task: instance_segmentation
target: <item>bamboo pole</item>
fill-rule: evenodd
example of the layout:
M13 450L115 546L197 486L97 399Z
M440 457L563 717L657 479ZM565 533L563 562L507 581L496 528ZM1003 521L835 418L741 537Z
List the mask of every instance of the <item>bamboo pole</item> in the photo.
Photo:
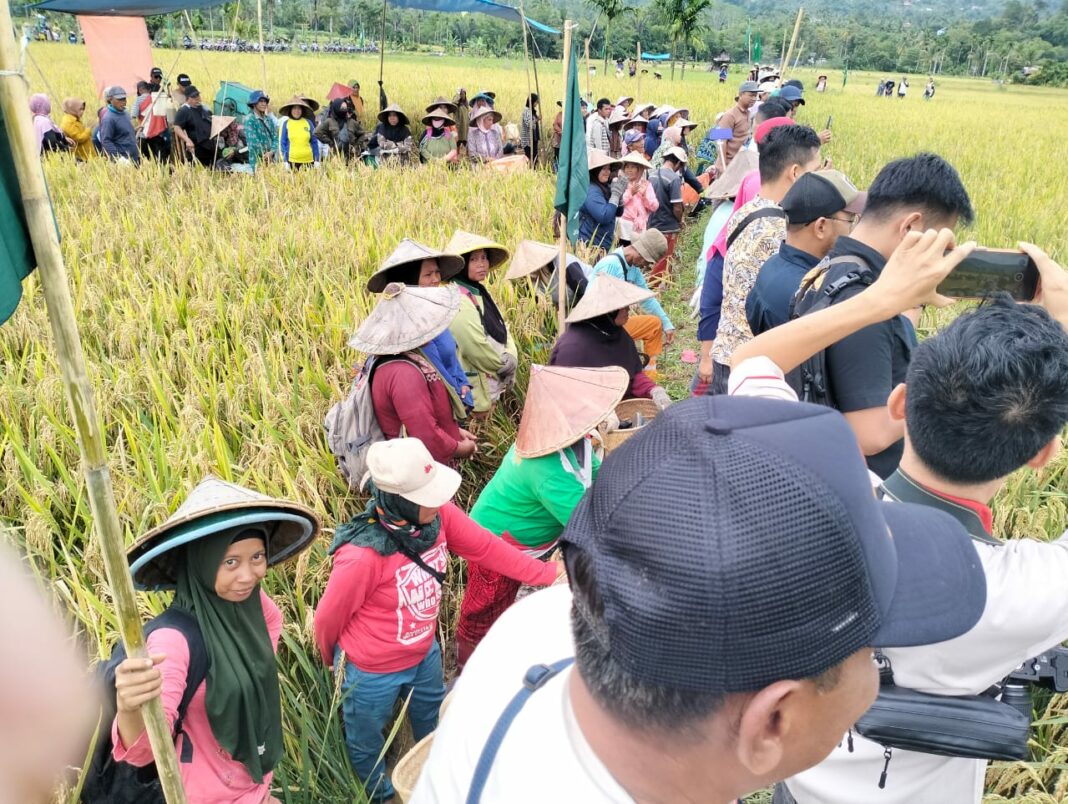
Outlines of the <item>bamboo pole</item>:
M563 334L566 328L566 300L567 292L566 273L567 247L568 243L567 226L568 222L565 216L561 224L557 272L558 302L558 334ZM563 125L568 128L563 132L565 136L571 136L571 129L567 126L569 78L569 74L572 44L572 20L566 19L564 25L563 64L564 90L562 100L562 117Z
M388 0L383 0L380 46L380 62L379 77L380 97L382 90L382 83L384 79L384 64L385 44Z
M527 88L527 96L526 105L530 112L531 118L530 140L531 144L531 168L538 157L534 140L534 136L537 125L537 120L535 114L534 105L531 101L532 91L530 69L530 56L528 44L528 31L522 2L519 7L523 36L524 60Z
M533 50L530 61L534 78L535 92L539 97L538 110L539 132L541 135L539 138L539 149L543 158L543 163L552 161L548 159L550 145L546 146L547 139L540 128L541 116L541 103L545 102L540 89L539 79L537 69L537 58L539 51L536 40L531 32L530 39L534 49ZM524 26L528 25L524 14L523 21Z
M789 62L797 42L798 37L803 15L803 7L801 7L798 12L790 41L789 47L786 52L780 67L780 83L785 80L786 74L789 68Z
M259 44L263 77L263 91L268 93L268 86L267 69L265 55L264 37L263 26L262 0L257 0L257 16Z
M593 98L590 83L590 42L592 38L592 32L590 38L587 38L585 42L586 83L586 96L588 101L592 102Z
M645 102L641 95L641 80L642 70L641 47L640 41L636 41L636 61L637 81L636 102Z
M9 5L5 0L0 5L0 97L23 202L67 398L77 435L93 522L105 566L123 642L130 657L147 657L132 581L125 556L123 531L118 516L108 468L103 428L94 403L54 219L32 133L26 86L19 72L19 63ZM142 712L167 804L185 804L186 800L170 728L159 697L143 705Z

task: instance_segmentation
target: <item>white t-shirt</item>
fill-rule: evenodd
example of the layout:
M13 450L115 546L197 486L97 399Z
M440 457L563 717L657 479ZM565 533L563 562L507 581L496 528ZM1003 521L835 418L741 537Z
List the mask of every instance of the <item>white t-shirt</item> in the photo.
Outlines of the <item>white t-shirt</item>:
M465 801L476 766L488 736L504 709L521 688L526 671L535 664L549 664L574 655L570 624L571 592L567 586L560 585L536 592L514 604L497 621L472 656L456 684L451 703L435 734L432 748L409 804L451 804ZM548 802L634 804L629 795L622 789L590 748L575 719L567 690L573 664L543 685L528 700L509 728L491 769L481 800L485 804L544 804Z
M1068 639L1068 595L1064 591L1068 573L1068 533L1050 544L1029 539L1010 540L999 546L974 542L986 578L987 600L980 621L964 635L933 645L884 650L892 665L896 684L932 694L973 695L982 693L1030 658ZM788 780L786 785L799 804L856 804L863 801L884 804L975 804L982 800L987 761L953 758L895 749L889 764L885 789L877 788L885 761L883 747L854 733L852 753L844 740L823 763ZM741 395L796 398L778 366L764 356L746 360L730 372L729 393Z

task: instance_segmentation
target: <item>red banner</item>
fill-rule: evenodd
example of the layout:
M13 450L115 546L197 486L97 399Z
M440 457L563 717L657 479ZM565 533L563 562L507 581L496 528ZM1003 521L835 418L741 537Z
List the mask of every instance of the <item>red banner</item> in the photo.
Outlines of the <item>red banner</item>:
M153 62L149 38L144 17L111 17L78 15L97 92L97 99L101 97L105 88L112 85L121 85L132 100L136 95L137 81L148 80Z

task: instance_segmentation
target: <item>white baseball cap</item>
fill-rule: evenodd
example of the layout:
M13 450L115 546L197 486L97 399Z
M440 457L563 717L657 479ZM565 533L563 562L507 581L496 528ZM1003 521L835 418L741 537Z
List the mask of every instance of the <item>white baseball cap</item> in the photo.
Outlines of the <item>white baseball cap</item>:
M435 461L423 443L418 438L399 438L375 443L369 449L367 455L368 473L378 489L401 496L415 504L429 508L438 508L450 501L457 491L461 482L461 475L451 468Z

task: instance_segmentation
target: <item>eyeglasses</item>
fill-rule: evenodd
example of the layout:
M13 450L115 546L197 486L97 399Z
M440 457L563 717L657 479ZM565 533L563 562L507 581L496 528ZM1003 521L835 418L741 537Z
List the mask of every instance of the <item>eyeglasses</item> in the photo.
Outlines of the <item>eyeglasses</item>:
M833 220L841 222L846 222L852 226L856 224L859 220L860 215L853 213L848 218L830 217L829 220Z

